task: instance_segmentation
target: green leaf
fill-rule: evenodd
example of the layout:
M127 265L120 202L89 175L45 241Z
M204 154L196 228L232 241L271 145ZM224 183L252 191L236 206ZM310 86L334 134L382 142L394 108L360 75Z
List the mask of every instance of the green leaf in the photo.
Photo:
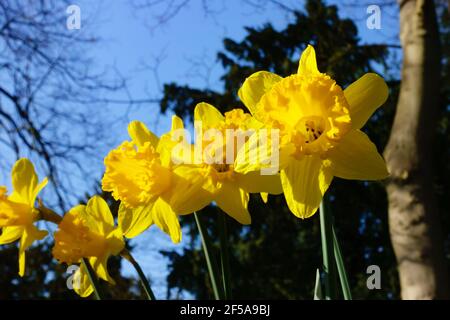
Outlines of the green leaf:
M333 226L332 230L333 236L333 241L334 253L338 272L343 293L345 301L346 300L352 300L352 297L350 289L346 272L341 252L340 248L335 231Z
M321 278L319 269L317 269L316 272L316 279L314 293L314 300L323 300L322 286L321 282Z

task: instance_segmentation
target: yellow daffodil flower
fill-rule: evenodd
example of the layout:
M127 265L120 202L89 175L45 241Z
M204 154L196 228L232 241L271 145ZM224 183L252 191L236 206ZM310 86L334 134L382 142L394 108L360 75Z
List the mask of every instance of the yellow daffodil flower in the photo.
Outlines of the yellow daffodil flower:
M234 171L234 163L240 147L239 136L242 142L258 130L262 128L262 124L250 115L245 113L240 109L234 109L222 115L215 107L206 103L199 103L194 110L194 118L196 123L201 125L200 139L197 139L195 148L199 149L203 159L203 167L208 178L208 188L214 196L215 203L230 216L242 224L251 224L251 218L247 208L250 193L262 193L263 200L267 201L267 193L274 194L282 193L281 181L279 175L263 175L259 172L239 173ZM205 157L211 159L205 163Z
M178 215L188 214L201 209L211 201L209 193L203 189L203 180L198 168L184 165L174 165L171 160L171 151L175 144L170 137L172 132L182 127L182 121L177 117L173 117L172 131L158 139L143 123L136 121L130 123L128 131L132 141L126 141L116 149L111 151L105 159L106 170L102 182L103 190L112 192L114 198L121 201L119 213L119 220L126 238L132 238L138 235L154 224L169 235L174 243L181 242L181 230L178 219Z
M115 227L113 217L107 204L100 196L95 196L88 201L87 205L78 205L65 214L54 235L55 243L52 253L59 263L65 263L70 264L81 263L82 258L87 258L90 264L98 277L113 284L115 283L109 274L107 268L107 262L110 256L117 255L123 250L125 245L120 227ZM93 291L93 287L89 280L88 274L84 264L81 264L80 268L76 271L73 278L74 290L82 297L88 297Z
M12 181L13 191L8 197L6 187L0 185L0 226L1 230L0 241L0 245L10 243L20 239L19 254L19 275L23 276L25 272L25 252L27 248L31 246L34 241L43 239L47 235L47 231L40 230L33 224L38 218L38 210L34 208L38 193L47 185L47 178L38 184L38 178L33 165L29 160L24 158L17 161L12 170Z
M297 217L306 218L314 214L319 206L322 198L334 176L346 179L367 180L377 180L386 178L388 173L385 163L374 145L360 129L370 117L374 111L386 101L388 94L387 85L381 77L372 73L367 73L343 91L331 77L318 71L314 47L308 46L301 56L298 73L284 78L269 72L258 72L247 78L239 92L239 96L253 116L269 128L279 129L280 137L279 149L281 176L284 194L290 209ZM244 173L258 170L258 166L242 161L234 170Z

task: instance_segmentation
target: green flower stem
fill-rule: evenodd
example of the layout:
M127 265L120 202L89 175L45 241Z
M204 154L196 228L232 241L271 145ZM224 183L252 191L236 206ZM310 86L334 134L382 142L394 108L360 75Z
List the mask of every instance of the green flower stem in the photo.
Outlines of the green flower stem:
M314 300L323 300L322 287L320 274L320 270L318 268L316 271L316 281L314 291Z
M218 215L219 223L220 245L221 261L222 281L224 289L224 300L232 299L231 288L230 272L229 255L228 241L227 230L227 218L224 212Z
M335 231L333 226L332 230L333 236L333 241L334 253L336 260L337 268L341 285L345 301L346 300L352 300L352 297L344 264L340 248Z
M332 225L331 216L326 204L326 200L325 196L320 205L320 218L321 236L322 248L323 262L323 266L325 289L325 299L336 299L336 283L333 246Z
M82 263L86 269L88 274L89 279L94 289L94 293L96 300L104 300L104 297L101 291L97 276L90 263L88 259L86 258L82 258Z
M217 264L213 254L211 251L212 247L207 231L202 223L200 218L198 214L194 211L194 215L198 230L201 238L203 250L205 255L208 270L215 299L218 300L222 299L223 295L223 291L220 288L220 279Z
M148 300L156 300L156 299L148 281L145 275L140 266L131 254L127 249L124 249L120 254L122 257L131 263L137 272L142 286L144 290Z

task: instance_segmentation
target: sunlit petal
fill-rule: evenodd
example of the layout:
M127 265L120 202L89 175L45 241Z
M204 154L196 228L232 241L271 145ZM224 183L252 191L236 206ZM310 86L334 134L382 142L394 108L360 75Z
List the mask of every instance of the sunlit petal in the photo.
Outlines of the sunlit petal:
M324 194L332 181L332 175L328 169L323 164L321 159L316 156L306 156L299 160L293 160L286 168L281 171L281 179L285 196L289 209L298 217L303 219L312 216L317 210Z
M19 255L19 274L22 278L26 270L25 269L26 255L26 251L32 244L35 241L43 239L48 233L47 231L37 229L34 225L30 225L25 228L23 232L20 240Z
M171 237L173 243L179 243L182 237L180 224L179 223L178 218L176 214L170 206L170 205L160 198L153 204L152 213L152 217L154 222L157 226Z
M37 186L38 182L38 178L33 165L28 159L22 158L16 162L12 170L12 183L14 191L22 197L22 202L34 206L34 202L32 203Z
M128 238L133 238L137 236L143 232L147 229L153 224L152 215L152 211L153 203L141 206L134 208L127 208L125 205L121 204L119 208L118 218L118 222L119 226L122 230L123 234Z
M383 78L373 73L367 73L349 86L344 90L344 94L350 107L349 109L352 122L352 127L355 129L359 129L363 126L376 110L379 107L384 104L387 99L389 92L388 88Z
M156 148L159 138L154 134L147 128L145 124L139 121L133 121L129 124L128 128L128 132L134 143L138 146L142 146L147 142L148 142L155 148Z
M358 180L380 180L386 178L389 174L384 160L377 150L376 146L372 143L367 135L358 130L353 130L347 134L337 146L328 153L328 157L331 161L331 168L334 175L340 178Z
M273 85L282 80L282 77L270 72L265 71L261 71L253 74L245 80L241 88L239 89L238 94L241 100L250 112L254 115L256 114L256 108L259 101L264 94L273 87Z
M249 197L248 193L238 187L234 184L228 181L223 183L223 184L215 199L216 204L226 213L240 223L246 225L251 223L251 217L247 209Z
M308 45L306 49L303 52L299 61L298 74L303 74L308 75L315 74L319 73L317 66L316 56L314 47L310 45Z
M194 120L196 121L200 121L202 122L204 126L209 126L213 127L217 125L221 122L224 121L224 116L213 106L207 103L202 102L202 103L197 104L194 111Z

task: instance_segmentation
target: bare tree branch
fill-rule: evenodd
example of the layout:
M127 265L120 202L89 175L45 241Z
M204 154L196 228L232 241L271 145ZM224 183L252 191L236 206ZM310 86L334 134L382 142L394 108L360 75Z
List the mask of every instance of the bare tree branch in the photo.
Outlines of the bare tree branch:
M128 92L127 82L113 67L100 70L88 53L90 47L99 41L86 26L79 30L66 30L66 9L70 2L65 0L1 0L0 5L0 151L3 166L21 156L31 157L49 177L57 205L66 210L72 199L81 197L79 188L74 187L75 183L73 179L78 175L78 181L86 182L86 176L92 175L92 167L86 163L91 159L98 158L101 153L99 149L112 140L108 128L115 119L107 113L108 106L115 105L121 106L158 104L159 100L155 98L134 98L129 93L123 98L114 98L118 92ZM114 117L120 117L120 112Z

